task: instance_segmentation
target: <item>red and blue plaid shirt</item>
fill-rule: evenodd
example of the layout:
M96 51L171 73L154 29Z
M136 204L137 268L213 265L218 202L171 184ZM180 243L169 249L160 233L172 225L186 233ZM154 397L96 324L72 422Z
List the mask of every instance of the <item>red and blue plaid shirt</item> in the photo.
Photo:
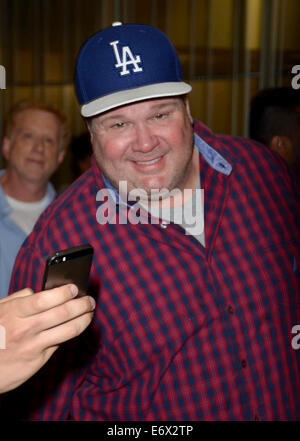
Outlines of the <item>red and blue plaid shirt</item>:
M181 227L172 223L165 228L152 224L98 225L96 218L97 207L96 194L105 185L99 168L94 160L91 168L63 193L45 212L19 252L11 283L11 292L30 285L36 292L41 289L46 257L57 250L89 242L95 250L90 283L98 301L93 323L83 335L63 345L41 371L17 392L19 398L14 400L23 410L21 417L38 420L241 420L295 420L300 418L300 402L299 353L291 345L293 325L300 324L299 283L299 184L280 158L262 146L246 139L215 135L200 123L195 122L196 144L200 151L201 186L204 190L205 204L205 248L192 236L186 235Z

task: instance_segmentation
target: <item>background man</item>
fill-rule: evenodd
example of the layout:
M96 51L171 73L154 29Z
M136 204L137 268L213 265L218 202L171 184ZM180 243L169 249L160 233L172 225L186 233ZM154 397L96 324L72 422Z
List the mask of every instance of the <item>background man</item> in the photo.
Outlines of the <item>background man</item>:
M47 181L63 160L69 134L67 121L64 115L57 110L43 104L24 101L12 108L8 115L4 129L4 137L2 145L2 153L6 163L6 169L0 171L0 298L7 295L12 268L18 251L25 238L31 231L38 217L54 198L55 194L54 187Z
M300 177L300 90L296 90L288 87L263 89L254 96L251 101L249 121L249 134L251 138L262 143L278 153L291 165Z
M117 23L89 39L80 51L76 69L76 89L83 116L87 118L94 152L91 169L85 173L51 205L21 249L16 262L11 285L12 291L32 284L35 290L40 289L46 256L57 250L87 242L93 244L95 252L90 281L96 294L97 306L90 336L86 336L84 346L68 343L24 391L25 402L19 397L13 401L31 418L49 420L206 420L297 419L300 415L298 360L291 344L291 328L300 321L299 300L299 185L280 156L246 139L215 135L201 123L192 120L186 95L192 88L182 81L179 60L173 47L164 34L150 26ZM116 191L121 180L128 184L128 191L142 189L150 199L152 190L204 189L204 231L190 236L184 220L180 224L160 218L157 223L119 223L122 210L130 211L133 207ZM97 224L96 212L105 202L97 199L98 191L105 188L113 190L118 208L113 223Z

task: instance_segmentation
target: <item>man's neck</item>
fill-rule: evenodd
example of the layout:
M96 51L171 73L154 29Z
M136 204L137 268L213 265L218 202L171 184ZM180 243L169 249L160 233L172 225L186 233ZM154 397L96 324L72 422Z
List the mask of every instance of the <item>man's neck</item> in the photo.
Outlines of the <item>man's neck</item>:
M45 196L47 189L47 183L35 182L28 181L18 176L14 173L8 170L7 169L0 178L0 184L5 194L13 198L23 202L36 202L41 200Z
M194 146L189 172L187 174L187 179L184 184L177 196L171 198L170 203L170 207L174 206L183 205L189 200L192 194L191 191L196 189L199 181L199 155L197 150ZM162 201L162 207L166 201Z

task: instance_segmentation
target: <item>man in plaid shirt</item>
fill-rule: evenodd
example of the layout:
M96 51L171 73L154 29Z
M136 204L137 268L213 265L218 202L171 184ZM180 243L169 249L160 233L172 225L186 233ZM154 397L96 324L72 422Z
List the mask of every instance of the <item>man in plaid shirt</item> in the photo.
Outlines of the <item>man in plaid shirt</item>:
M92 166L47 209L18 254L11 283L12 291L28 286L40 291L46 257L55 251L89 242L95 249L90 281L97 303L93 324L83 336L63 345L40 373L27 383L16 402L21 403L21 417L38 420L293 420L300 418L299 375L299 352L292 343L294 327L300 323L299 294L299 183L282 159L259 144L237 137L216 135L191 117L187 97L191 87L182 81L178 56L166 36L151 26L116 23L91 37L82 48L78 57L75 83L82 114L87 120L94 151ZM177 188L181 191L192 189L198 198L204 193L204 224L200 207L196 220L201 228L193 230L185 217L178 221L178 208L197 205L195 199L172 199L167 193ZM154 217L146 202L151 200L151 190L167 189L165 200L173 201L169 216ZM118 191L120 182L126 183L127 194L137 189L142 194L139 207L126 200L126 192ZM103 196L106 190L111 203Z

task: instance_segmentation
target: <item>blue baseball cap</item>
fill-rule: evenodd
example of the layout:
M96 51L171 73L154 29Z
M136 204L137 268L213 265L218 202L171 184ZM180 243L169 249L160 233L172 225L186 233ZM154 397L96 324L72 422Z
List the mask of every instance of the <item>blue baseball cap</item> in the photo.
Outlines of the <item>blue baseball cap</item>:
M95 34L84 43L78 55L75 74L75 89L81 109L82 116L87 117L93 116L122 105L152 98L181 95L188 93L192 89L190 85L182 81L182 76L179 58L170 40L158 29L148 25L132 24L123 24L116 21L113 25Z

